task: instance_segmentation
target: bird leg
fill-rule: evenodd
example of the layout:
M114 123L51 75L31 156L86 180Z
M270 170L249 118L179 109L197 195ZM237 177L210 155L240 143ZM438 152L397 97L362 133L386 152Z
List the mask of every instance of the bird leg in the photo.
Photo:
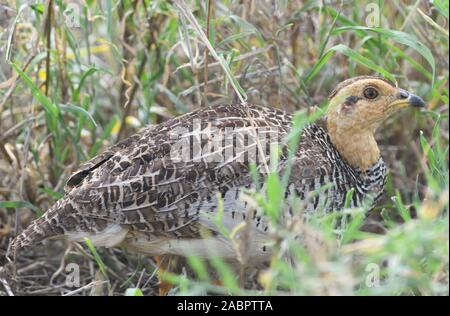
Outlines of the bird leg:
M164 280L164 273L169 272L170 272L170 257L166 256L156 256L155 259L157 266L157 276L159 283L159 288L158 286L159 292L159 296L166 296L169 292L172 289L173 285L172 283Z

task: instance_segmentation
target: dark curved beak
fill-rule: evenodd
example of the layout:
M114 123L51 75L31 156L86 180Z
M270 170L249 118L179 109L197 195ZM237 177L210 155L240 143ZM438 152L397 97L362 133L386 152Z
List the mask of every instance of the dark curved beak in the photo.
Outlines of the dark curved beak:
M399 99L408 104L409 106L422 108L426 107L426 104L423 99L418 96L411 93L405 90L401 89L400 91L400 95Z

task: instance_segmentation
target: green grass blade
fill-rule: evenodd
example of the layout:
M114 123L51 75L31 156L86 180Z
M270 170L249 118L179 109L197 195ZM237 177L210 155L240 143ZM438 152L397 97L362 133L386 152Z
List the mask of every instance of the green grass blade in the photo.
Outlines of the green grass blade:
M89 238L85 238L85 242L93 255L95 259L100 270L104 276L107 276L106 271L106 266L98 253L95 247L92 243Z
M336 35L350 30L353 31L357 30L361 31L374 32L392 40L396 42L407 46L417 51L421 55L425 58L432 69L432 73L433 81L432 86L434 86L435 71L436 65L433 55L428 47L421 42L414 36L410 34L400 31L381 28L376 28L361 26L345 26L334 29L333 34Z
M388 79L394 82L396 81L394 76L388 71L371 60L365 57L359 53L352 49L342 44L338 44L338 45L331 47L319 60L305 77L304 82L309 83L317 74L320 70L336 52L342 53L343 54L362 65L377 72L381 74Z

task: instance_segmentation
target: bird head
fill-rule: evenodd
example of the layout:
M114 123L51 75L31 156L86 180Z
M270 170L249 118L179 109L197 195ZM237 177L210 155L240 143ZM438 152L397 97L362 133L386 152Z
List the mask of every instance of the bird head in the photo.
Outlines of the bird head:
M408 106L419 107L425 107L424 101L419 97L403 89L397 87L383 78L363 76L346 80L338 85L330 95L330 104L327 116L339 122L340 127L348 128L354 131L361 130L376 130L384 120L394 113Z
M362 76L346 80L338 85L330 95L329 106L327 113L327 126L331 139L333 143L348 162L353 165L364 169L368 167L379 159L380 154L374 138L374 134L376 130L384 120L394 113L406 107L425 107L425 102L419 97L403 89L397 87L388 81L382 78L366 76Z

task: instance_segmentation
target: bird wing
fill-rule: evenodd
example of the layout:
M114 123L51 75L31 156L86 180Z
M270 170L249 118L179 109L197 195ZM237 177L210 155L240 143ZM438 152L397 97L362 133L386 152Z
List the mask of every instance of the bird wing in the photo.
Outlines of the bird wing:
M80 165L77 171L72 174L69 178L64 188L64 189L67 194L71 190L76 187L90 174L118 152L122 149L127 147L132 146L142 137L142 133L138 133L106 149L105 151Z
M236 159L236 155L222 161L208 161L203 154L196 157L194 153L188 160L174 161L171 156L171 151L180 141L180 137L171 135L176 127L182 127L189 132L182 137L187 138L198 137L193 121L199 118L202 131L209 125L217 128L216 133L221 133L228 127L241 129L250 128L251 124L241 108L226 106L217 106L212 110L207 108L172 120L140 133L125 141L85 164L68 182L70 189L68 197L75 209L87 217L129 226L133 229L160 236L174 237L184 237L198 235L200 225L212 230L215 225L214 220L217 209L217 193L220 193L224 202L224 221L227 227L231 227L245 219L246 205L239 198L240 188L252 185L248 161ZM315 178L320 171L318 159L312 156L321 154L315 144L302 140L301 148L308 148L308 155L302 155L303 149L299 149L295 164L303 168L294 177L304 179ZM268 230L261 213L256 213L253 223L256 228L263 231ZM254 121L259 126L270 124L270 120L259 112ZM212 144L211 138L199 139L200 149ZM288 125L280 131L280 137L285 136L289 130ZM269 118L280 115L275 109L273 113L267 113ZM222 147L219 154L224 154ZM274 126L280 123L273 121Z

